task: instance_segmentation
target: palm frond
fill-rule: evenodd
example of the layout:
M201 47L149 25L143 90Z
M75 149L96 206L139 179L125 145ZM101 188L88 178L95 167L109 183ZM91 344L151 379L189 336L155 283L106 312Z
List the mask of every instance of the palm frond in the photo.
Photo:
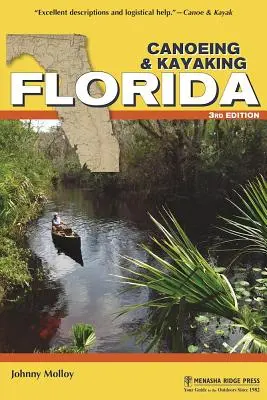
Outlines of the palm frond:
M267 254L267 183L263 176L259 176L254 182L249 182L246 186L242 186L243 193L238 195L241 204L237 204L237 202L229 201L239 213L233 219L225 218L221 218L224 222L226 226L218 228L228 234L232 239L223 242L224 245L234 242L241 245L239 256L244 254L253 253L258 253Z
M179 314L176 307L180 305L182 298L186 306L187 310L193 310L197 312L208 312L234 320L239 316L238 303L233 288L226 277L216 272L214 268L208 263L189 239L173 215L169 210L164 209L164 214L162 217L164 225L151 216L152 220L161 232L163 236L162 240L151 238L159 250L159 254L153 251L146 246L142 246L148 255L154 260L154 264L149 264L143 261L128 257L123 257L138 268L136 269L120 267L128 272L127 276L118 276L123 280L124 284L134 288L145 287L152 290L156 295L155 301L137 305L131 305L121 310L120 314L143 307L148 307L154 310L154 315L158 313L156 326L154 323L154 342L158 342L168 329L174 329L175 324L177 325L179 318ZM170 324L170 314L174 319L173 314L174 308L176 311L176 321ZM162 322L158 315L164 315ZM163 256L158 255L163 252Z
M73 330L74 343L75 347L80 350L85 350L86 348L91 346L94 342L96 338L93 326L89 324L80 323L73 325L72 332Z
M231 349L230 353L233 353L240 349L240 353L262 353L266 354L267 352L267 340L262 337L257 335L252 332L248 332L245 336L243 336L239 342Z
M186 317L191 313L209 313L229 319L244 332L244 336L231 351L235 351L241 347L241 352L267 352L267 337L266 333L267 319L263 313L253 311L247 307L239 309L234 289L225 275L218 273L201 254L187 236L173 214L165 208L162 216L163 224L150 215L152 220L164 237L160 240L154 237L152 239L159 251L155 252L146 246L141 246L153 261L149 263L129 257L123 257L136 268L122 267L120 268L128 274L123 276L117 276L130 288L136 288L145 287L153 291L155 298L141 304L130 305L121 310L120 315L144 307L148 307L150 311L146 326L142 328L145 332L144 341L149 343L147 350L157 347L162 340L170 336L172 343L172 351L180 351L183 346L182 332ZM264 220L263 215L260 211L256 213ZM264 183L260 183L261 189Z

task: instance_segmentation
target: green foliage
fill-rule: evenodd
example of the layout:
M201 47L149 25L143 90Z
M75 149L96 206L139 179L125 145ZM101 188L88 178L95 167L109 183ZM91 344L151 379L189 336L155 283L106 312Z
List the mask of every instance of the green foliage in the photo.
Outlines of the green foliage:
M90 346L94 343L95 339L94 327L88 324L80 323L74 325L73 328L74 345L80 350L83 350Z
M53 347L49 349L49 353L58 353L62 354L71 353L82 353L73 345L64 345L66 346Z
M73 325L72 329L73 337L73 344L66 346L54 347L49 350L50 353L84 353L88 351L92 346L95 342L96 338L95 332L93 326L89 324L80 323Z
M223 243L241 243L242 245L239 255L250 253L256 253L267 254L267 182L262 176L253 182L249 182L247 185L242 187L243 194L238 194L241 204L229 200L238 212L238 215L232 219L222 218L226 227L220 228L233 238Z
M20 121L0 121L0 213L0 225L10 225L18 223L25 223L38 212L40 203L50 183L52 175L52 170L51 166L41 153L38 152L36 145L37 135L32 129L28 128Z
M44 199L45 193L49 187L52 175L52 169L50 164L38 150L36 145L36 141L38 137L37 133L32 130L30 124L26 125L19 121L0 121L0 291L2 299L15 288L28 285L31 279L28 269L26 252L18 247L18 239L22 230L24 225L31 219L37 215Z
M201 135L200 146L200 155L198 163L197 189L201 192L215 190L223 194L239 184L253 178L259 174L265 175L267 171L266 166L267 136L267 123L264 121L242 121L234 120L230 121L219 120L215 121L208 121L206 125L205 130Z
M267 345L266 336L265 334L265 339L250 332L249 332L231 349L231 353L235 352L237 349L241 347L240 352L243 353L267 353Z
M165 156L166 156L163 144L157 137L149 136L139 128L135 133L133 138L129 140L127 144L122 147L121 156L121 165L122 173L121 180L124 184L134 188L136 191L146 189L151 190L155 187L165 184L165 182L169 168L166 162Z
M15 170L10 169L6 165L1 178L0 185L0 218L3 225L13 225L18 222L23 223L27 222L29 215L34 214L34 211L37 207L34 188L30 180L26 176Z
M127 257L125 258L138 267L138 269L122 268L128 272L129 276L120 276L130 287L146 287L153 290L156 295L156 299L143 304L129 306L122 310L122 314L141 307L148 307L155 310L150 320L153 329L150 328L146 340L153 334L149 349L158 344L166 337L169 327L171 327L173 333L177 336L182 333L174 329L179 326L189 312L209 312L233 320L240 315L234 290L225 276L216 272L208 263L189 239L172 214L166 210L166 217L162 216L165 224L163 225L152 217L153 221L163 234L165 238L160 241L153 237L153 241L164 254L163 258L144 245L143 249L154 259L154 264L150 265L141 261Z
M166 217L162 216L164 225L151 217L153 221L162 233L164 238L160 241L156 238L152 238L163 256L159 255L145 246L142 247L154 261L153 265L127 257L125 258L139 269L122 268L128 272L128 276L119 276L128 285L135 288L144 287L151 289L155 293L156 299L145 303L129 306L123 309L121 314L143 307L150 307L150 320L146 328L147 333L145 340L151 340L148 350L157 345L166 338L168 332L176 341L178 334L182 335L182 321L192 312L213 314L217 316L226 318L244 331L244 338L234 347L233 352L242 345L241 352L267 352L267 321L266 314L263 309L253 310L247 306L239 307L237 300L240 296L235 294L235 291L225 275L218 273L204 258L188 238L172 213L166 210ZM251 294L247 289L249 283L244 280L239 282L239 291L236 287L237 293L242 293L246 302ZM255 286L255 291L261 291L261 287L266 291L265 278L261 278L259 284L263 286ZM199 323L208 324L208 318L201 315L195 318ZM217 328L216 334L224 337L225 331ZM171 350L178 351L180 347L174 345ZM197 351L193 345L187 351Z
M5 237L0 236L0 285L2 296L2 298L0 296L0 303L2 299L3 300L3 296L11 292L15 288L28 286L31 279L28 269L27 260L28 255L26 251L21 249L17 247L16 243L12 240Z
M239 347L241 353L251 352L252 353L267 353L267 314L265 310L261 313L254 311L248 307L244 306L240 313L240 317L236 322L235 326L242 328L246 333L238 343L232 348L230 352L235 352Z
M202 324L206 324L209 323L209 319L208 317L203 315L198 315L200 316L195 317L195 319L198 323Z
M234 318L238 312L237 302L233 291L229 282L225 276L218 273L208 263L189 239L171 212L166 211L167 218L163 217L165 226L160 223L151 216L152 220L164 235L163 241L153 238L154 243L168 256L169 262L164 258L159 256L147 247L143 246L145 250L155 261L155 266L151 266L141 261L125 257L139 268L138 272L131 270L132 278L120 277L126 280L126 284L137 286L146 286L156 291L159 296L173 304L178 304L183 296L187 304L192 309L204 312L213 312L224 317L227 314L230 318ZM159 297L156 302L161 302ZM166 308L166 303L162 305Z
M55 171L63 181L71 182L94 189L118 188L126 191L137 192L146 197L157 195L168 199L177 195L204 196L221 199L229 190L259 174L265 175L267 171L266 155L267 151L267 121L212 120L204 121L194 120L190 121L172 120L141 120L137 121L113 121L113 129L120 146L120 174L94 174L79 165L76 149L71 147L61 128L53 129L48 133L40 135L38 145L52 161Z
M192 344L188 346L188 352L191 353L196 353L198 350L198 346L196 346Z
M71 147L67 138L64 132L58 125L57 127L51 127L49 131L44 133L40 133L37 140L37 146L40 151L49 159L53 166L54 172L56 176L73 175L77 175L81 172L81 168L78 157L76 153L76 149Z

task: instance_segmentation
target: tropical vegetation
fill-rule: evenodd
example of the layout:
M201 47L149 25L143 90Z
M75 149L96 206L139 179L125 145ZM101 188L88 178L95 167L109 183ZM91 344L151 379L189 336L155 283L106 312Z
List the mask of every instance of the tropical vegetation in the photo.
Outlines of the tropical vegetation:
M134 121L113 121L113 128L120 145L120 174L102 173L92 173L84 166L80 167L74 150L70 148L64 133L60 128L52 129L49 133L40 137L40 145L44 153L53 160L54 165L59 171L59 177L65 182L72 182L83 187L88 187L98 190L110 190L127 193L135 193L139 196L158 199L164 201L181 196L198 197L202 199L215 201L223 198L233 189L260 174L266 177L267 169L267 122L258 120L210 120L206 121L196 120L185 121L179 120L138 120Z
M50 348L50 352L55 353L84 353L88 352L95 343L96 337L94 329L92 325L82 323L78 323L72 326L72 337L73 335L72 343L69 345Z
M221 250L234 252L231 268L226 265L216 265L202 254L189 238L173 214L165 208L161 221L151 218L163 238L153 237L154 248L144 247L153 263L125 257L132 264L132 268L122 269L124 275L120 278L132 289L143 287L150 291L149 300L143 304L130 305L121 311L123 313L143 307L149 308L149 318L142 330L142 339L147 346L147 351L154 349L161 350L166 343L172 352L198 351L197 343L188 341L185 334L188 327L198 324L205 330L212 318L221 319L231 328L240 330L240 340L233 344L224 343L225 351L258 352L267 352L267 319L265 311L267 287L267 272L264 262L253 265L253 280L247 279L244 257L258 256L263 260L267 252L267 186L265 178L267 171L267 123L263 121L117 121L113 123L114 132L121 146L120 174L95 174L79 164L75 149L71 148L65 135L61 128L52 128L48 134L34 132L30 122L12 121L0 121L0 303L16 300L21 289L25 291L30 287L32 278L29 266L29 253L22 245L21 241L26 224L40 212L52 180L60 180L96 189L133 193L162 201L183 197L189 199L197 197L204 201L211 200L212 204L228 195L233 188L243 185L228 202L234 209L233 217L221 217L220 230L225 237L220 246ZM95 339L94 328L87 324L77 324L73 329L73 344L52 350L62 352L84 352L90 349ZM218 335L224 336L220 327L215 329ZM245 273L239 276L240 263Z
M144 249L154 261L150 264L129 257L125 258L138 268L126 268L127 274L119 277L131 288L137 288L144 287L154 292L153 299L143 304L131 305L122 310L122 314L142 307L148 307L150 311L150 319L144 330L145 334L143 341L149 343L147 351L158 346L169 337L171 338L171 350L175 352L185 351L183 334L185 321L189 321L190 317L200 314L199 321L205 320L206 313L228 319L234 327L239 327L243 333L242 338L233 346L225 346L230 351L267 353L267 314L264 308L266 301L267 287L266 268L262 271L262 277L256 280L256 285L249 289L254 290L254 295L250 298L250 294L246 289L250 284L246 281L242 281L243 288L232 285L226 275L222 273L207 261L187 236L174 216L168 209L162 215L163 223L150 216L163 236L163 239L151 238L158 249L157 253L144 245ZM266 255L267 247L267 228L266 224L267 196L267 184L264 178L260 177L253 182L250 182L242 188L243 193L238 195L240 202L232 203L239 214L232 219L223 219L226 225L223 229L230 237L225 243L242 243L242 247L238 246L239 255L254 252ZM250 305L244 305L241 294L247 292ZM188 351L194 351L192 344Z
M22 287L27 289L31 280L31 276L28 266L28 253L22 247L20 241L22 233L26 223L37 215L48 191L53 173L51 164L38 149L37 143L38 135L32 128L30 123L24 123L20 121L0 121L0 303L4 300L11 300L10 294L17 288Z

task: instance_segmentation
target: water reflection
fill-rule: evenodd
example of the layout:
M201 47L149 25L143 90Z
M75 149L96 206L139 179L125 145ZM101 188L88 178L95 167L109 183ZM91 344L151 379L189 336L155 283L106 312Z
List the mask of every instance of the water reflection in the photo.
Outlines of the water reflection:
M82 257L82 253L80 249L69 250L67 247L64 247L64 248L58 245L55 240L52 239L55 247L57 250L58 255L63 254L64 254L71 258L75 261L82 266L84 265L83 259Z
M111 275L120 275L124 273L120 267L126 265L120 254L125 254L135 257L146 259L146 254L138 247L139 243L147 240L147 230L140 230L136 224L118 216L116 201L107 206L106 201L100 203L90 197L89 193L79 190L60 189L55 195L54 199L47 206L39 220L32 225L28 237L29 246L49 269L51 279L58 280L64 288L63 296L68 306L66 315L61 318L57 327L57 321L49 322L54 330L54 335L50 339L50 346L65 344L70 341L70 333L72 325L79 322L85 322L93 324L96 330L97 340L95 351L101 352L134 352L142 350L131 335L136 326L145 318L145 310L114 320L115 314L122 306L145 301L148 296L147 291L143 290L121 294L122 286L118 279L114 279ZM60 213L65 223L70 225L81 237L81 251L83 264L72 255L57 249L51 239L50 224L51 216L55 210ZM46 335L46 327L41 335Z
M33 352L38 349L41 350L48 350L51 338L55 335L57 330L61 323L61 320L68 314L68 307L64 287L58 279L51 278L49 271L46 266L42 266L40 259L34 256L33 262L35 270L33 274L32 290L24 298L22 302L13 307L11 306L5 309L0 315L0 352ZM42 273L42 279L37 275Z
M142 310L114 319L116 312L125 305L143 303L148 300L149 292L145 289L121 293L122 283L110 275L123 275L126 263L119 255L126 255L149 262L148 256L138 245L143 242L148 242L152 228L146 211L148 210L154 215L158 215L157 204L142 204L133 199L124 201L104 195L95 197L87 190L59 188L55 193L53 199L47 205L41 217L31 225L28 234L28 245L37 257L34 263L35 270L44 270L44 280L37 280L33 285L33 291L27 297L26 302L0 314L0 351L32 352L36 349L44 350L52 346L70 343L72 325L79 322L90 323L95 327L97 340L94 352L140 352L144 349L137 343L132 333L146 321L147 317L146 311ZM72 227L81 237L81 255L76 257L61 249L56 248L52 240L50 223L52 215L55 211L60 213L64 222ZM201 241L200 230L206 241L208 236L205 227L209 225L203 212L199 212L195 206L190 209L190 204L186 201L183 206L179 205L177 215L191 237ZM205 225L201 224L202 216L205 220ZM195 219L195 213L200 214Z

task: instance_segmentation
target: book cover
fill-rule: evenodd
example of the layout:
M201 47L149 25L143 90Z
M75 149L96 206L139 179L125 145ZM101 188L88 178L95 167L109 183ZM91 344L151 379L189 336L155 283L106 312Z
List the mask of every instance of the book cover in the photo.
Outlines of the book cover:
M48 1L11 2L2 5L0 47L0 363L1 395L3 399L72 398L81 390L98 398L163 398L172 396L181 399L237 398L264 399L266 388L267 319L266 312L267 274L267 79L265 75L266 54L263 36L266 6L261 0L248 5L240 1L163 1L126 3L121 1Z

